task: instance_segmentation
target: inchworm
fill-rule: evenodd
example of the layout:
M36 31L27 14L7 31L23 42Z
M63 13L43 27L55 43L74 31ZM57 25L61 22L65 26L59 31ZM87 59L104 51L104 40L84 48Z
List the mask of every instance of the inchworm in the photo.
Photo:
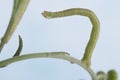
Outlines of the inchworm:
M83 64L84 64L88 67L90 67L91 63L91 57L96 44L96 42L97 42L100 30L100 23L96 15L95 14L95 13L88 9L78 8L71 8L73 9L62 10L64 11L54 12L45 11L41 14L45 17L48 18L56 18L68 16L76 15L80 15L89 17L90 20L93 26L92 31L90 37L90 39L85 50L84 56L83 56L82 60Z
M27 4L31 1L29 0L14 0L14 4L11 18L7 29L2 39L1 38L0 49L0 53L3 47L10 39L17 27L17 26L21 19L25 11L27 6L29 5Z

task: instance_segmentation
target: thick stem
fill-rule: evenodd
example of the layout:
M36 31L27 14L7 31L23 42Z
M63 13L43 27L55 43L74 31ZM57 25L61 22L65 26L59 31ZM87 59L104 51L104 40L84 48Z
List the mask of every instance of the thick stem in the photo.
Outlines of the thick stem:
M1 40L0 47L0 53L5 44L9 41L16 29L25 11L30 1L31 0L14 0L14 4L12 13L10 21L7 29L4 35Z

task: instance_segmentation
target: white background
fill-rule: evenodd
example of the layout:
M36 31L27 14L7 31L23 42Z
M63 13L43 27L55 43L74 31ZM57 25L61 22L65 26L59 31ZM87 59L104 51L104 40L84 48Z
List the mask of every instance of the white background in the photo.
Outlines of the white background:
M44 10L53 11L58 11L71 8L84 8L91 9L98 17L101 23L101 26L99 39L95 49L94 52L92 59L92 64L91 68L92 68L94 72L101 70L105 71L106 74L109 69L115 69L120 75L120 46L120 21L120 8L119 10L120 4L119 6L120 1L118 0L95 0L91 1L87 0L37 0L31 0L29 5L17 29L8 44L6 45L5 46L0 55L0 60L7 59L5 58L10 58L15 52L18 46L18 34L22 36L24 44L23 50L21 54L25 54L37 52L55 52L64 51L68 52L73 56L80 59L82 58L86 45L89 39L90 32L92 27L90 22L88 18L87 17L79 16L75 16L62 18L52 19L45 19L41 14ZM87 80L91 80L89 74L82 68L77 65L73 64L71 64L68 62L63 60L53 59L49 59L43 58L45 59L34 59L17 62L10 65L4 68L0 68L0 80L81 80L79 79ZM8 25L12 10L13 2L13 0L0 0L0 38L2 37Z

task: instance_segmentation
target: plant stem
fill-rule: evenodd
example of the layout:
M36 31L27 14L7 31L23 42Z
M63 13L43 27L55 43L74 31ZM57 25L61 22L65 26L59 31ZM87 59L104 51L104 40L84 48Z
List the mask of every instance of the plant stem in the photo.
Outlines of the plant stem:
M77 64L82 67L86 70L87 70L90 75L91 75L92 79L93 80L97 80L96 77L95 73L92 71L92 69L86 67L86 65L85 65L79 60L73 57L69 56L69 54L65 52L50 52L52 53L48 52L43 52L45 53L36 53L23 55L19 56L14 56L16 57L11 58L1 61L0 62L0 66L1 68L6 66L12 63L23 60L35 58L54 58L66 60L73 63Z
M9 24L5 33L1 40L0 47L0 53L5 44L9 41L16 29L25 11L30 1L31 0L14 0L14 4L11 18Z

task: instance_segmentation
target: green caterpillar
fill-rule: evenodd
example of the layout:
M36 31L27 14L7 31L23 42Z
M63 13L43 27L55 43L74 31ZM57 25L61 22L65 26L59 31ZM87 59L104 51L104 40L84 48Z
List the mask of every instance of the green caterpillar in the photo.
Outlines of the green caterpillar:
M93 26L92 31L90 37L90 39L85 50L84 57L82 59L83 64L84 64L88 67L90 67L91 63L91 57L96 44L96 42L97 42L100 30L100 23L97 17L92 11L88 9L78 8L71 8L73 9L62 10L64 11L54 12L45 11L41 14L45 17L48 18L56 18L68 16L79 15L90 17L89 18Z

